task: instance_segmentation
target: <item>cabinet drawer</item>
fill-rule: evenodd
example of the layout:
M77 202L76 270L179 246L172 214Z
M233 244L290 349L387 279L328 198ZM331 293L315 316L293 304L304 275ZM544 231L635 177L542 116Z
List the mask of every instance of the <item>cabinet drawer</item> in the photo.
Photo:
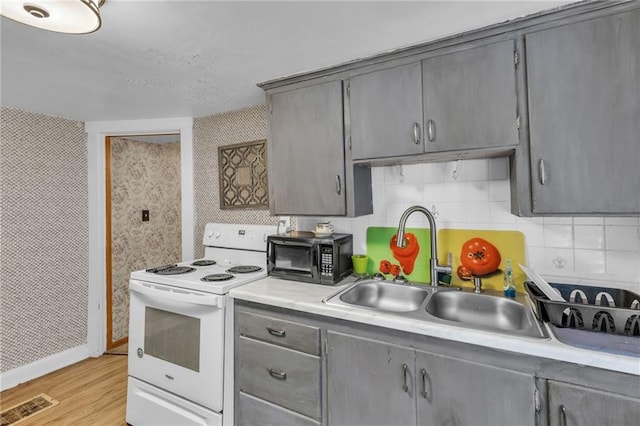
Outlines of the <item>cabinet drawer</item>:
M317 328L276 318L260 315L240 310L237 320L237 325L240 335L268 342L314 355L319 355L320 351L320 347L319 329Z
M238 341L236 370L237 386L240 391L248 393L318 420L320 419L320 400L321 396L320 373L320 358L274 345L246 338L240 337Z
M237 410L238 426L252 426L257 425L272 426L320 426L319 422L279 406L244 393L240 392L239 397Z

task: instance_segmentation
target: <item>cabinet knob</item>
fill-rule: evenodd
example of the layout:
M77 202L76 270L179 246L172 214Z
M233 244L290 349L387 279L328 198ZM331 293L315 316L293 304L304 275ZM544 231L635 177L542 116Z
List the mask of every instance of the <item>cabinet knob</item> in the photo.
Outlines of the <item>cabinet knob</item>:
M419 123L414 123L413 126L413 133L414 143L418 145L419 144L420 144L421 135Z
M403 391L408 393L407 376L407 372L408 368L407 364L403 364L402 369L403 367L403 384L402 389Z
M429 118L427 128L428 140L431 142L435 142L436 138L436 135L435 122Z
M547 178L545 166L545 161L541 158L538 163L539 173L540 185L545 185L547 181Z
M422 388L421 395L423 398L428 399L427 387L426 382L427 372L424 368L420 370L422 371L421 372Z

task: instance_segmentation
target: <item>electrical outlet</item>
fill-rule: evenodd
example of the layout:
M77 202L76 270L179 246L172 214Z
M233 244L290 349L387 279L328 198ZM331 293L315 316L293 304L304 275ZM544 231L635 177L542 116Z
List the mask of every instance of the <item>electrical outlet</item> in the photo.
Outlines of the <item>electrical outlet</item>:
M149 221L149 210L142 210L142 221Z

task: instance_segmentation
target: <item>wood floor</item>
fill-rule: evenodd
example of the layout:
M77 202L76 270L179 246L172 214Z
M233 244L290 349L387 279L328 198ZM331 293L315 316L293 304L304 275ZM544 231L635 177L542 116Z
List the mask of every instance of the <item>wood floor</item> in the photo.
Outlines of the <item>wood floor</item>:
M60 403L19 423L19 426L50 425L88 425L121 426L126 425L125 418L127 379L127 357L122 355L104 355L98 358L90 358L31 381L24 383L0 393L0 412L32 398L41 393L45 393Z

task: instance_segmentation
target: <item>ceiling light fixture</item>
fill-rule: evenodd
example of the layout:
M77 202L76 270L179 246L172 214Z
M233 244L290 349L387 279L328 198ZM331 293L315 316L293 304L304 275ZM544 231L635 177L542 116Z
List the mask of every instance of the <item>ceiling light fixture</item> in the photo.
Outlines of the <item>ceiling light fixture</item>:
M21 23L46 30L63 33L78 34L86 34L98 30L101 26L101 20L99 8L106 0L0 0L0 15Z

